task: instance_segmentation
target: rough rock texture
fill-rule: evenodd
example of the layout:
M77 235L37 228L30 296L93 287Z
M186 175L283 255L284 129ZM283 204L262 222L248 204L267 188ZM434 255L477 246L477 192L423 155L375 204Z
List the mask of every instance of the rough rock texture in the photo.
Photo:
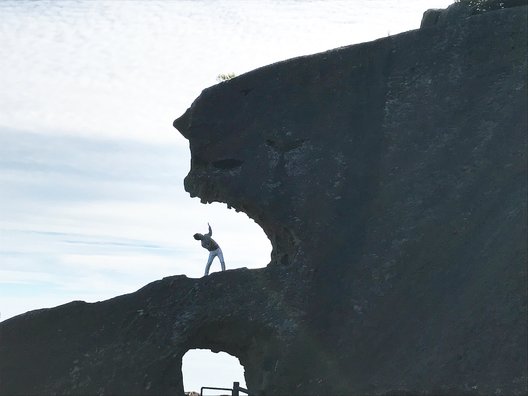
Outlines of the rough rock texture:
M254 395L323 395L446 394L526 394L528 377L527 334L527 75L527 7L518 7L462 18L459 23L436 25L369 43L346 47L265 67L205 90L175 125L190 142L192 162L184 187L204 201L220 201L246 213L261 225L273 244L272 261L266 269L227 271L196 280L176 276L149 284L138 292L95 304L76 302L52 309L30 312L0 324L0 394L157 394L182 393L181 358L188 349L199 347L225 351L238 357L245 368L248 388Z
M463 19L479 14L495 10L523 6L528 6L528 0L458 0L445 9L430 9L424 12L421 24L421 28L429 27L453 23L457 24L461 23Z

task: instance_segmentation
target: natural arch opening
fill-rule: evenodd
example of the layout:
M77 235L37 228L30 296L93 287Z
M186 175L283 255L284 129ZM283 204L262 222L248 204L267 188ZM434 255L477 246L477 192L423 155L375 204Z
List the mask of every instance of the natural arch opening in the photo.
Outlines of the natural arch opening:
M209 387L232 388L234 382L239 382L241 387L246 387L244 375L244 368L236 357L224 352L215 353L208 349L191 349L183 356L182 363L183 384L185 392L195 392L200 393L200 389L205 386ZM213 395L226 394L228 391L221 391L207 390L203 395Z
M226 204L214 202L204 205L195 200L198 207L194 218L190 219L190 232L207 233L207 223L210 223L213 231L213 239L218 242L223 252L227 269L246 268L253 269L266 267L271 261L272 244L262 227L243 212L237 212L233 209L227 209ZM188 239L190 251L194 253L193 262L206 264L207 256L202 249L198 249L194 240ZM191 276L201 277L203 273L203 267L198 265L193 270L189 269L185 272ZM220 270L218 259L214 259L210 272L211 274Z

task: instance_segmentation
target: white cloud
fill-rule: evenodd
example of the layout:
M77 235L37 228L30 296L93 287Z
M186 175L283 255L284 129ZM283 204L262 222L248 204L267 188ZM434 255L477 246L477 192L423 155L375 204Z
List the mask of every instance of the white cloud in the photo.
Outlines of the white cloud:
M54 283L55 278L52 274L44 272L29 272L25 271L5 270L0 270L0 284L4 283L19 284L46 283Z

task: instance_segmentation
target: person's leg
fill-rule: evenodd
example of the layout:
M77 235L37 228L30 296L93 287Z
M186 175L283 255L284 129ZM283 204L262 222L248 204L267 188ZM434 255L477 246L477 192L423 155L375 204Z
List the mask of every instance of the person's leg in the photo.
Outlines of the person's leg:
M205 275L203 276L207 276L209 273L210 267L215 256L215 254L212 250L210 253L209 251L209 256L208 261L206 265L205 271Z
M222 271L224 271L226 270L225 265L223 254L221 248L218 248L217 251L217 255L220 261L222 269Z

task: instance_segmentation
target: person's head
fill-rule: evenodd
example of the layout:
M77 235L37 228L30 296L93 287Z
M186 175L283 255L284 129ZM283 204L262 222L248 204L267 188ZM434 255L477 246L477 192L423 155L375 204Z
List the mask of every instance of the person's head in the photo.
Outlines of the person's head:
M201 240L203 239L203 235L199 233L195 233L197 234L193 234L195 235L193 236L195 240Z

